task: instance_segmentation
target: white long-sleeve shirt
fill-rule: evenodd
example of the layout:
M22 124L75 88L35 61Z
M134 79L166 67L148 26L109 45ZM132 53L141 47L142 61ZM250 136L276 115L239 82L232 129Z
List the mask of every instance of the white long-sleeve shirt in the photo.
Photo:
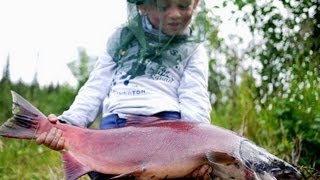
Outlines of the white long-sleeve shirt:
M175 111L181 113L181 118L185 120L209 123L210 119L211 104L210 104L207 90L208 82L208 61L207 54L203 45L195 42L171 43L170 48L160 51L161 55L154 59L146 59L142 66L137 66L137 58L139 58L140 49L137 40L133 40L129 47L124 52L122 49L121 57L116 60L115 58L119 49L121 39L123 38L123 28L119 28L111 37L108 42L106 50L99 58L88 80L80 90L69 110L65 111L59 118L75 125L85 127L91 124L101 111L103 117L113 113L124 115L128 114L145 115L152 115L164 111ZM155 30L152 29L151 33Z

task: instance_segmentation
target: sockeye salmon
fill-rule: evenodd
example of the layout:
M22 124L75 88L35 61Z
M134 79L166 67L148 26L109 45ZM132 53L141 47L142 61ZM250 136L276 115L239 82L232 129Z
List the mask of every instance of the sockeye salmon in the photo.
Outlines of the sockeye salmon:
M128 119L129 126L116 129L102 130L87 129L61 123L51 123L40 111L19 95L12 91L13 101L13 117L6 121L0 128L0 135L5 137L25 139L34 139L40 134L55 126L63 131L63 136L65 139L65 150L61 151L64 164L63 167L66 179L71 180L76 179L85 174L92 171L117 175L113 179L133 176L137 179L159 179L182 178L189 174L198 167L204 164L209 164L213 169L213 177L224 179L253 180L256 179L300 179L300 172L288 163L269 153L249 140L236 134L232 131L215 126L206 124L174 120L134 116Z

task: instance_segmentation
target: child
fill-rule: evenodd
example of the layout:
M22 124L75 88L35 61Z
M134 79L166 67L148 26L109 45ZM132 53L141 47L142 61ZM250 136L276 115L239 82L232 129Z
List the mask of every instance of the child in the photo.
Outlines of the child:
M211 107L207 93L208 59L204 47L195 39L189 26L195 9L200 0L128 0L128 7L135 8L130 11L128 24L116 30L109 40L104 54L100 56L88 80L80 90L69 110L59 116L59 120L78 126L87 127L94 121L98 114L102 112L101 129L118 128L126 125L126 115L133 115L154 116L165 118L181 119L206 123L210 122L210 113ZM44 144L53 149L58 150L63 149L64 140L61 131L54 128L48 134L44 133L36 139L39 144ZM207 166L203 166L193 172L193 177L200 177L209 178L207 174L213 170ZM54 123L58 120L55 116L50 115L49 119ZM98 174L98 178L104 176Z

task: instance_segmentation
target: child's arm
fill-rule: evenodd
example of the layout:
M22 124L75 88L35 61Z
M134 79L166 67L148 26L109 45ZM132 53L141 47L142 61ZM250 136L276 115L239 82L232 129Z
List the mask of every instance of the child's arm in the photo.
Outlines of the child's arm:
M114 33L109 37L104 53L99 57L96 63L94 68L91 72L89 78L85 84L81 87L73 103L67 111L66 111L60 116L58 118L70 124L82 127L87 127L94 121L97 116L102 110L103 106L103 102L108 94L110 88L112 83L112 79L115 71L116 64L113 59L113 51L115 51L118 46L119 37L122 29L115 29Z
M100 56L96 64L94 70L90 74L88 81L81 87L73 103L68 110L63 113L59 118L71 124L82 127L86 127L93 122L96 117L101 110L103 102L108 93L110 86L111 88L112 78L114 71L115 64L111 57L106 53L104 55Z
M201 122L210 123L210 117L211 105L209 100L208 89L208 57L204 48L202 45L198 46L193 55L189 59L183 74L178 91L182 119Z

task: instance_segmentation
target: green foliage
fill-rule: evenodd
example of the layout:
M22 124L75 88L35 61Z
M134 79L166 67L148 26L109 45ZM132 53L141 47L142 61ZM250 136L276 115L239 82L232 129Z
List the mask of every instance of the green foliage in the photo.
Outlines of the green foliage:
M3 147L0 151L1 154L0 159L0 179L61 179L63 176L61 168L59 153L51 150L43 146L36 145L33 141L21 140L16 140L0 138L3 140Z
M36 145L34 141L22 140L13 140L0 137L0 179L62 179L63 176L61 168L62 168L59 153L51 150L43 146ZM0 94L0 102L2 111L0 113L0 124L1 124L13 115L11 113L12 102L10 94L10 90L13 90L21 94L29 100L46 114L52 113L59 114L69 106L75 94L75 90L69 87L64 87L60 89L57 88L49 94L47 88L31 90L30 85L26 85L22 83L12 84L13 83L8 84L1 81L0 85L1 89Z
M51 150L43 146L36 145L34 141L24 140L14 140L0 137L0 178L5 180L10 179L63 179L61 161L59 153ZM11 112L12 102L10 90L12 90L22 95L36 106L45 114L54 113L58 115L68 108L74 98L76 91L75 89L66 85L62 86L53 84L48 87L44 87L34 86L34 84L29 85L20 81L16 83L11 82L9 76L5 76L0 82L0 105L1 109L0 114L0 125L13 115ZM8 67L4 70L5 74L9 74Z
M209 67L210 74L209 79L209 90L213 97L213 110L211 115L213 123L232 129L247 137L276 155L300 167L308 167L316 172L320 170L319 156L320 144L319 131L320 127L319 123L320 105L319 97L320 87L319 71L320 67L320 2L315 0L307 1L290 1L284 0L276 3L270 0L265 1L235 0L233 1L225 1L220 8L234 7L234 4L238 9L231 8L235 22L242 26L246 24L251 32L253 39L245 50L244 48L241 53L236 53L242 38L236 35L227 39L220 38L217 30L221 24L213 20L207 27L215 36L207 38L209 53L211 60ZM259 62L260 68L255 70L253 66L246 68L249 61ZM213 13L207 19L216 19L221 16ZM234 42L232 46L226 40ZM211 12L214 12L216 7L213 7ZM307 175L304 177L316 177Z
M89 76L89 74L93 68L93 66L96 60L96 58L93 58L89 56L84 48L78 48L78 59L75 60L69 63L68 64L69 69L70 69L74 76L78 81L78 88L80 88L87 80Z

